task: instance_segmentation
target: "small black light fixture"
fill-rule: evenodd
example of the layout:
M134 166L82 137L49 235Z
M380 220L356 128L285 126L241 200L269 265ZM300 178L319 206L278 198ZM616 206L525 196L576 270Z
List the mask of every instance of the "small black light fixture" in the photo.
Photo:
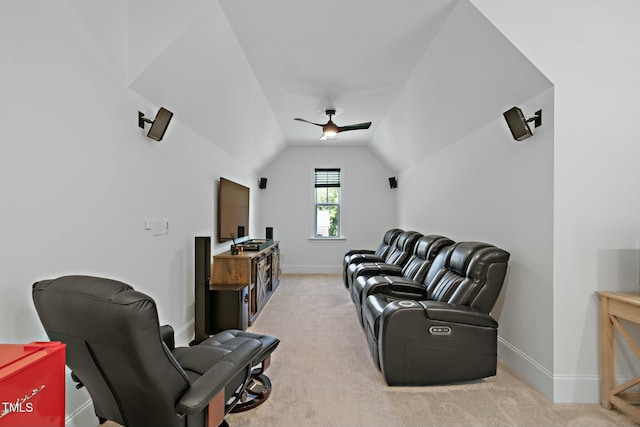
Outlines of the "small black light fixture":
M527 118L526 119L521 109L517 107L513 107L502 114L505 119L514 139L518 141L521 141L530 137L534 134L527 123L534 122L535 129L536 128L542 125L542 110L538 110L533 117Z
M267 187L267 178L265 177L260 177L259 180L259 188L262 189L266 189Z
M163 107L161 107L153 121L145 117L143 113L139 111L138 114L138 126L144 130L145 123L151 123L151 128L146 136L156 141L161 141L163 138L170 121L172 120L173 113Z
M393 189L397 188L398 184L397 178L395 177L390 177L388 178L389 182L389 185L391 189Z

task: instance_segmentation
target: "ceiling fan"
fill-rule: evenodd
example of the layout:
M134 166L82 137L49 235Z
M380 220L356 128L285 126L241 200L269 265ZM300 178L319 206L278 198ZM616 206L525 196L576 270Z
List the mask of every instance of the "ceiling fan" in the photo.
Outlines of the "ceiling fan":
M321 124L312 122L301 118L296 118L293 120L309 123L318 126L322 127L323 133L322 137L319 139L322 140L335 139L336 134L340 132L355 130L367 129L371 126L371 122L365 122L351 125L343 126L337 126L332 120L332 116L336 114L336 109L328 109L324 112L329 117L329 121L325 124Z

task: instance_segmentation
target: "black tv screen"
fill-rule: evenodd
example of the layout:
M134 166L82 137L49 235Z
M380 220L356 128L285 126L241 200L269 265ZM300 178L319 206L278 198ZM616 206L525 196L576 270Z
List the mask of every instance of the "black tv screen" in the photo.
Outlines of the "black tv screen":
M507 111L503 114L506 121L513 136L517 141L521 141L533 135L528 124L521 110L517 107L513 107Z
M230 241L234 238L236 242L245 241L249 234L249 203L250 189L247 187L224 178L220 178L220 184L218 190L218 207L217 211L218 239L219 243Z

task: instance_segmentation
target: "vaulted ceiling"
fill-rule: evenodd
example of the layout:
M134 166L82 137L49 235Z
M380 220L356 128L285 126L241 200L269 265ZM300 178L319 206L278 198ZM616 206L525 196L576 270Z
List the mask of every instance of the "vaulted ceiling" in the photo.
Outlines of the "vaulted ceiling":
M446 89L465 91L465 75L469 76L468 85L478 85L474 73L486 79L492 66L476 55L478 48L492 50L492 46L482 45L483 39L475 40L469 20L451 24L451 16L460 3L473 10L467 0L322 0L191 0L178 3L170 0L130 0L128 4L128 79L131 88L153 103L173 110L179 121L258 172L289 145L344 144L368 145L393 168L405 167L407 162L393 156L395 148L385 140L394 127L384 122L397 99L412 88L406 88L420 68L438 78L454 73L462 84L440 85ZM435 118L443 125L454 124L463 135L482 123L460 120L459 112L476 116L474 109L483 107L479 99L488 95L481 91L473 94L477 100L467 99L468 111L438 98L438 110L443 113ZM372 121L371 129L340 133L336 141L320 142L321 128L292 120L299 117L318 123L326 122L326 108L336 108L335 122L340 125ZM444 32L453 37L455 60L442 59L443 48L436 49L438 62L444 62L439 72L432 71L440 65L429 62L427 53L446 26L457 29ZM535 86L512 95L516 103L539 91ZM448 140L439 134L423 143L436 149ZM507 49L520 57L515 66L524 69L532 66L507 42ZM513 73L512 88L522 87L521 77ZM374 138L383 122L385 126L384 138ZM402 150L402 156L411 155L411 145ZM460 54L473 60L467 68ZM497 74L496 79L502 85L506 76ZM417 154L428 155L429 149L421 148ZM547 85L541 77L537 86ZM462 102L458 95L451 102ZM491 118L498 113L490 110Z
M221 0L221 4L232 26L283 131L287 144L308 144L318 139L321 129L292 121L293 117L301 117L316 122L326 123L325 108L330 107L337 108L336 123L344 125L369 121L379 123L386 113L450 11L454 0L418 1L354 1L334 0L312 1L288 0ZM344 133L338 136L341 144L365 144L370 140L373 130Z

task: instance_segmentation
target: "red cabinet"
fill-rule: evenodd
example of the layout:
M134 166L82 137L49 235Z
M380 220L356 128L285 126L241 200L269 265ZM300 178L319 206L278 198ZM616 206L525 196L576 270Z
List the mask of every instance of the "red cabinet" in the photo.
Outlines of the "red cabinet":
M36 342L29 344L0 344L0 427L64 427L65 419L65 344L58 342Z

